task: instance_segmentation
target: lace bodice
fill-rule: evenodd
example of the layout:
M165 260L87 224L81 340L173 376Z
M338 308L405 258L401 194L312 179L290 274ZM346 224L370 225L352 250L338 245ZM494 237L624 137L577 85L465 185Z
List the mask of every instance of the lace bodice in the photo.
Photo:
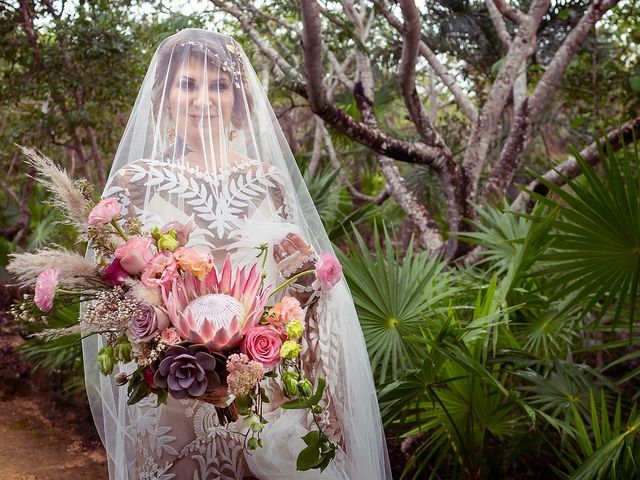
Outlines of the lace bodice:
M234 265L255 262L256 246L263 242L269 244L269 260L266 265L267 281L276 284L304 269L312 268L315 256L288 258L279 263L274 262L273 248L288 232L296 230L296 213L291 205L285 179L276 167L253 160L247 160L215 173L204 172L196 168L174 165L158 160L139 160L118 171L103 196L115 196L124 207L126 216L142 220L146 229L154 225L161 226L168 222L193 220L198 228L190 237L189 245L210 251L218 269L227 254L231 255ZM252 472L243 445L244 438L240 433L242 423L221 426L215 407L205 402L169 398L166 406L155 407L157 398L153 395L128 409L130 438L136 455L132 467L139 479L186 480L261 478L259 472ZM303 360L310 379L322 374L329 382L326 395L340 397L323 368L331 360L338 366L338 358L331 354L331 340L319 329L317 299L309 285L314 279L311 274L290 286L285 294L296 296L306 308L307 329L303 341ZM282 463L281 471L289 470L291 475L277 478L317 478L316 472L295 472L295 457L300 449L290 438L303 435L313 419L309 417L288 421L290 431L282 433L284 445L272 446L276 455L272 461ZM336 441L340 441L339 419L333 418L330 399L324 420L330 436ZM269 422L275 422L279 413L275 412ZM340 370L336 366L334 376Z

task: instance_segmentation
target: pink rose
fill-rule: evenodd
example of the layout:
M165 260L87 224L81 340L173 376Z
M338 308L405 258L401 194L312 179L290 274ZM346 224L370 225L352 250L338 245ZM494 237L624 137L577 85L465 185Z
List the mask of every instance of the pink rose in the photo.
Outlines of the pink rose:
M153 242L151 238L139 236L134 236L115 250L114 255L120 262L121 267L129 274L134 275L141 273L146 266L154 257L154 253L152 249Z
M317 280L312 284L317 289L318 283L321 290L329 290L341 280L342 268L338 260L335 255L329 252L323 252L319 257L316 263L316 274Z
M189 272L200 280L202 280L213 268L213 260L210 255L193 248L188 248L180 247L174 251L174 255L175 259L179 268Z
M102 200L92 209L88 217L88 225L103 225L109 223L114 219L120 216L122 208L115 198L112 197Z
M176 221L171 222L163 226L161 230L162 234L166 234L172 229L176 231L177 236L176 238L180 246L185 246L188 242L190 234L197 228L196 224L192 221L190 219L186 224Z
M260 363L266 368L273 368L280 360L280 351L282 342L278 333L269 327L261 326L256 326L248 331L241 345L241 351L251 359Z
M136 317L130 322L129 329L134 339L138 342L147 342L153 339L158 331L167 328L170 323L168 315L161 309L157 307L149 305L142 305Z
M160 287L170 288L173 281L178 275L176 262L171 252L164 252L156 255L146 266L142 274L141 280L144 285L149 288Z
M129 273L122 268L120 261L116 258L102 273L103 279L108 283L114 286L121 285L126 279L130 277Z
M53 306L53 301L58 284L59 270L55 268L45 268L39 275L36 282L35 291L34 302L42 311L47 312L51 310Z
M171 345L181 342L181 338L178 332L174 327L169 327L171 328L167 328L161 332L161 340L165 343Z

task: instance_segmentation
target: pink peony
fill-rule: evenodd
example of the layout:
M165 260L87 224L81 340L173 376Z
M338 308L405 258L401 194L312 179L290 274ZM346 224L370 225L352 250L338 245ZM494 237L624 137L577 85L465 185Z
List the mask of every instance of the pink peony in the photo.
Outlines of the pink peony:
M171 222L163 226L161 230L161 234L166 234L172 229L176 231L177 236L176 238L180 246L185 246L188 242L190 234L197 228L196 224L190 219L186 224L176 221Z
M108 283L114 286L121 285L127 278L131 278L128 272L122 268L120 261L116 258L102 273L103 279Z
M39 275L36 282L35 291L34 302L42 311L47 312L51 310L53 306L53 301L58 284L59 270L55 268L45 268Z
M241 345L241 351L251 359L260 363L266 368L273 368L280 360L280 350L282 345L282 341L278 333L269 327L261 326L257 326L248 331Z
M139 236L134 236L115 250L114 255L120 262L121 267L128 273L132 275L136 275L141 273L149 262L154 259L154 253L152 249L153 242L151 238Z
M189 272L200 280L201 280L212 270L214 265L212 257L208 254L193 248L189 248L179 247L174 253L174 254L178 267Z
M162 342L171 345L181 342L181 338L178 332L174 327L169 327L171 328L167 328L161 332L161 338Z
M160 287L164 287L170 289L173 281L178 275L176 262L170 251L166 253L158 253L147 265L142 274L141 280L144 285L149 288Z
M313 284L316 289L319 283L320 290L329 290L341 280L342 268L338 260L335 255L329 252L323 252L319 257L316 263L316 275L317 279Z
M102 200L92 209L88 217L88 225L102 225L110 223L111 221L120 216L122 208L115 198L112 197Z

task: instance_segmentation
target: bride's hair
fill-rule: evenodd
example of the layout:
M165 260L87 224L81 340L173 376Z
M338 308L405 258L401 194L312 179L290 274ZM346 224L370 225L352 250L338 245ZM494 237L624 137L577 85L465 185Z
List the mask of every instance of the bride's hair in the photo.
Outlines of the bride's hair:
M169 87L175 79L178 69L190 58L198 58L205 59L213 65L228 73L231 77L234 94L234 103L231 117L231 121L234 127L239 129L245 126L248 114L253 111L253 100L249 92L246 68L241 55L241 49L232 38L213 32L191 29L185 29L165 39L160 45L157 52L158 60L154 81L152 99L154 114L157 121L161 120L164 113L159 111L162 104L168 105Z

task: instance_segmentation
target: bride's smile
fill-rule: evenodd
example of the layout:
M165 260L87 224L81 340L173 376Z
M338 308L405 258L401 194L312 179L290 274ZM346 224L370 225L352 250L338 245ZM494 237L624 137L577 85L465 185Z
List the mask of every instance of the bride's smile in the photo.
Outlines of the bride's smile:
M202 55L195 54L189 57L180 67L176 68L168 96L169 104L169 112L175 123L175 129L178 135L182 136L191 148L199 150L201 145L207 145L211 142L217 145L222 144L225 136L224 131L230 124L235 100L231 75ZM203 139L203 128L205 132Z

